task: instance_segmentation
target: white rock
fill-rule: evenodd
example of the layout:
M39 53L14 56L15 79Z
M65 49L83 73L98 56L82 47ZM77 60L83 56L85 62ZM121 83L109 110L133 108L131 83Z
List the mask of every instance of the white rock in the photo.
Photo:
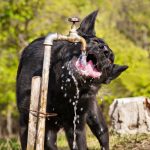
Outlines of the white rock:
M122 134L131 133L129 134L146 133L150 133L150 99L148 99L144 97L133 97L131 98L127 98L115 99L113 103L110 105L109 114L111 118L112 126L115 131Z

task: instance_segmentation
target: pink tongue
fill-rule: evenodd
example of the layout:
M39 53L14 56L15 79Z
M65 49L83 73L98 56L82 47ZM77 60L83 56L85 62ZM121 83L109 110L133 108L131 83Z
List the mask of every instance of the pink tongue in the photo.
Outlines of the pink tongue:
M87 76L89 76L95 78L99 78L101 76L101 72L99 72L95 69L92 61L91 60L85 65L83 65L78 59L75 65L78 70L80 70L81 74Z

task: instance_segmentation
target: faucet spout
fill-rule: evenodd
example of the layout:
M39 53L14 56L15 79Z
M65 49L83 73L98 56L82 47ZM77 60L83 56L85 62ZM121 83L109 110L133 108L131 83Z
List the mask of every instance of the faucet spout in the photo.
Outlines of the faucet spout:
M57 38L57 40L64 40L75 43L80 42L81 42L81 46L82 44L81 49L82 51L86 51L86 42L84 38L78 35L72 35L74 36L71 35L67 36L61 35L59 34Z
M78 35L75 24L77 22L79 22L79 18L75 17L71 17L73 18L69 18L68 20L73 23L69 32L69 36L68 34L67 36L55 33L52 33L48 35L45 39L44 44L47 45L51 45L51 46L53 45L53 41L56 40L64 40L75 43L77 42L81 42L81 50L86 53L86 46L87 48L86 40L82 37L79 35Z

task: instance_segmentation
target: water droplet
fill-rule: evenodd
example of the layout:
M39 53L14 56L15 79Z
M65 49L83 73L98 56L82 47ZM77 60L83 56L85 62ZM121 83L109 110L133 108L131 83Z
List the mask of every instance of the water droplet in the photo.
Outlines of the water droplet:
M71 81L68 77L66 81L66 82L70 82Z
M83 111L83 108L81 106L80 111Z
M76 96L73 97L76 98Z
M70 98L69 100L70 104L72 100Z
M61 86L61 90L63 90L63 86Z
M86 83L86 80L84 80L84 83Z
M79 124L79 120L77 120L78 125Z
M79 101L75 101L76 105L78 102Z
M52 108L53 112L55 109L56 108Z
M64 69L64 66L62 66L62 69Z
M65 92L64 97L67 97L67 93L66 94Z
M75 102L73 102L72 104L74 107L75 103Z
M71 71L69 71L69 75L71 75Z
M56 120L55 124L59 123L57 122Z
M64 77L64 74L62 74L61 77Z
M93 117L96 119L96 116Z

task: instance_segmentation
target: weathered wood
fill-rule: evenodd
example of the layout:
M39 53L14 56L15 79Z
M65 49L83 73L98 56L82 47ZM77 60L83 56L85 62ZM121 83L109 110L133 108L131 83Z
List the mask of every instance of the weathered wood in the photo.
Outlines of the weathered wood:
M51 50L51 46L49 45L45 45L44 55L43 66L42 78L41 87L41 92L40 103L40 107L39 111L43 113L46 113L47 97L48 86L49 78L49 70L50 66ZM37 137L36 146L36 150L44 150L44 146L45 132L45 117L39 117L38 124Z
M144 133L150 133L150 99L143 97L133 97L131 98L127 98L115 99L113 103L111 104L109 112L111 119L113 129L118 133L123 134L127 134L127 133L131 134Z
M28 131L28 135L27 150L34 150L35 148L36 135L37 125L38 117L37 119L38 111L39 99L40 93L41 77L39 76L34 76L32 79L31 92L30 105L29 118Z

